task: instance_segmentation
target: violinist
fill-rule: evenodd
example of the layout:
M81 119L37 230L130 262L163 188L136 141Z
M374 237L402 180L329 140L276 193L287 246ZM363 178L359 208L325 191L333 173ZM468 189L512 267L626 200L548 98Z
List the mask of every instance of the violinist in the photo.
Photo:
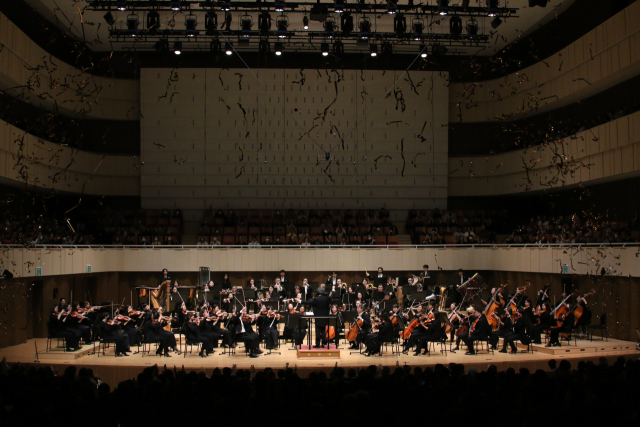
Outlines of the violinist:
M82 337L83 342L86 344L91 344L91 328L87 324L89 321L88 317L84 316L80 307L80 303L74 302L68 317L66 321L66 328L71 331L75 332L77 337Z
M425 356L429 352L428 347L428 342L440 342L446 335L444 329L444 325L440 320L436 318L434 313L437 309L436 303L432 301L429 304L429 314L426 321L421 324L421 327L426 326L426 333L417 340L414 356L417 356L421 354L421 350L424 349Z
M293 340L294 336L294 328L285 323L283 331L283 338L285 341L288 340ZM286 309L287 314L292 315L297 314L296 310L293 304L293 303L290 302L287 306L287 311Z
M257 358L259 354L264 353L259 348L259 344L260 340L259 335L254 332L252 327L256 322L255 315L253 316L248 315L246 307L244 307L232 317L228 325L232 332L232 334L235 332L234 341L244 342L246 348L251 358Z
M48 324L50 333L52 337L60 337L65 339L66 347L66 351L74 351L81 350L75 332L66 329L65 321L61 319L63 312L59 310L59 306L52 306L50 313L49 322Z
M454 353L459 350L460 342L465 340L469 336L469 331L471 327L475 321L475 307L472 305L466 309L467 317L462 321L461 321L457 332L456 333L456 347L450 351Z
M231 333L229 329L225 328L225 322L228 323L231 316L231 314L222 312L217 305L211 305L211 318L213 319L210 330L214 333L222 337L222 347L225 348L231 345Z
M380 319L380 322L377 326L378 332L366 334L365 345L366 349L365 356L369 357L379 353L382 341L389 341L393 340L393 327L388 314L389 313L383 312Z
M293 335L294 342L296 346L301 346L307 334L307 330L308 326L307 322L300 322L299 326L294 328ZM302 316L305 315L305 307L300 305L298 313Z
M510 354L517 354L517 348L515 341L520 341L527 346L531 341L529 335L527 335L525 330L527 321L524 315L524 308L520 307L512 316L513 323L512 332L508 332L504 337L503 346L500 352L505 354L506 352L507 343L511 348Z
M336 323L334 331L334 339L336 348L338 347L339 341L339 336L343 331L343 327L344 323L339 309L337 305L332 305L331 308L330 314L336 316ZM328 336L327 338L330 344L332 339ZM332 328L335 326L331 323L329 327Z
M208 310L202 310L199 314L199 332L200 336L208 338L211 342L211 346L206 348L208 348L207 354L211 354L215 351L212 349L218 348L218 341L221 335L213 330L214 324L218 323L220 319L211 317Z
M267 350L271 350L279 346L279 333L277 328L280 318L280 314L276 313L273 309L263 306L260 315L262 327L261 328L261 335L265 341L265 343Z
M417 345L418 341L425 337L427 334L427 327L422 323L428 320L428 315L421 304L416 308L410 308L410 321L406 330L405 333L409 333L409 329L411 331L408 340L406 337L403 346L403 354L408 354L409 349ZM411 325L413 322L415 326Z
M542 332L549 329L553 321L553 319L549 312L548 303L544 302L539 305L539 309L535 311L534 316L535 321L535 325L532 329L532 338L534 344L542 344L541 340L541 336Z
M186 339L190 341L196 341L202 343L199 356L204 358L214 353L212 338L203 333L206 320L191 313L187 313L187 322L185 325L184 330Z
M475 355L474 345L474 341L488 339L492 331L491 325L489 324L485 315L479 310L475 310L468 336L462 339L467 346L467 351L465 355Z
M128 335L124 334L120 328L120 322L117 320L109 320L109 313L103 313L100 318L101 319L100 326L100 332L103 339L115 342L115 357L128 356L127 352L130 352L129 339Z
M351 341L349 349L353 349L358 350L371 330L371 320L369 312L363 310L363 306L359 305L357 308L357 315L356 322L361 319L362 325L359 329L355 340Z
M562 314L557 316L555 320L561 322L561 326L556 328L552 328L550 332L550 336L549 341L544 347L558 346L560 345L559 341L559 337L560 333L569 333L573 330L575 319L573 312L569 304L565 302L565 307L566 311Z
M88 317L89 321L90 324L94 324L98 316L97 315L99 309L103 307L99 306L91 306L90 302L88 301L84 301L82 305L83 309L82 314L86 317Z
M65 298L63 297L61 297L59 301L58 308L58 312L61 313L67 309L67 303Z
M158 310L152 314L151 321L144 324L145 334L147 341L159 341L158 348L156 352L157 355L163 355L166 357L171 357L169 354L169 348L173 348L177 354L182 354L177 348L177 344L173 333L163 329L166 322L165 318L161 316L162 311Z
M576 327L577 325L583 330L581 331L586 334L588 325L591 323L592 316L592 312L589 308L588 302L584 296L577 296L577 306L582 307L582 314L577 321Z

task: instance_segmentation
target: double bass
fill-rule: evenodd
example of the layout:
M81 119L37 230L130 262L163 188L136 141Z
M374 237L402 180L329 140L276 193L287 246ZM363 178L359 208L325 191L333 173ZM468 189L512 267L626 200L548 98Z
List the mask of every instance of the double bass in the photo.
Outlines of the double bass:
M556 321L557 322L555 326L551 326L552 329L556 329L561 327L563 322L564 318L568 312L566 306L566 301L573 296L577 295L579 291L575 290L574 292L566 296L561 302L550 314L550 315L555 317Z
M488 323L491 325L493 332L498 328L498 323L493 315L493 314L497 309L499 305L496 300L496 296L508 285L503 283L499 288L496 289L491 299L485 308L483 313L487 319Z
M578 303L575 309L574 308L574 313L575 321L574 325L575 327L578 323L578 322L583 314L584 310L583 306L579 304ZM595 289L591 289L591 292L587 293L582 297L585 298L592 295L596 293Z

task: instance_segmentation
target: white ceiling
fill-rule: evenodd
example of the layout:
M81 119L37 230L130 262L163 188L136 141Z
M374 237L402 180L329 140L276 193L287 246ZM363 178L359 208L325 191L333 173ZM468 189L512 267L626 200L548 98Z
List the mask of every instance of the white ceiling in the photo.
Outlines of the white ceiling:
M85 40L94 51L129 50L133 49L146 50L153 50L153 42L147 44L130 42L122 43L110 43L108 27L103 18L104 12L97 12L86 10L87 2L83 0L24 0L34 9L64 31L81 40ZM553 19L569 7L575 0L563 0L554 5L550 1L545 8L536 7L528 8L528 0L511 0L506 2L505 7L518 8L517 18L505 19L492 38L490 45L483 47L467 46L449 49L449 53L456 52L462 54L488 56L492 55L522 35L527 35L540 26ZM393 32L393 17L385 15L377 19L372 19L373 31ZM302 30L302 12L288 13L290 31ZM449 33L449 19L444 19L439 23L432 24L432 32ZM116 20L115 27L125 29L127 12L111 12ZM491 29L490 24L491 18L480 18L478 22L480 27L479 33L489 34ZM178 13L175 17L175 29L184 28L184 13ZM172 13L161 13L161 29L165 29ZM233 12L232 29L239 29L240 12ZM310 31L322 31L322 23L310 21ZM197 13L199 22L198 29L204 30L204 13ZM203 40L198 46L202 49L208 49L208 41ZM257 14L253 18L254 30L257 30ZM435 3L435 0L426 0L418 4ZM478 0L471 0L471 6L478 5ZM409 0L400 0L398 4L406 4ZM272 11L271 15L274 20L278 13ZM462 0L452 0L451 4L454 4ZM408 30L411 24L408 18L407 23ZM426 17L425 24L430 23ZM143 17L140 18L142 28ZM463 17L463 23L468 19ZM354 21L360 16L356 15Z

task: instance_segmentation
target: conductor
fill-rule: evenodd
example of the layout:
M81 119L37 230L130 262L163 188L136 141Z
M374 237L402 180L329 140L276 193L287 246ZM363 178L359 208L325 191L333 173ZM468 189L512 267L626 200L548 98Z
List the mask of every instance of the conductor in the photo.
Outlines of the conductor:
M313 306L314 316L328 316L330 311L330 305L331 301L325 289L325 285L321 284L317 291L317 297L304 301L304 304ZM315 319L316 341L314 348L321 348L321 341L324 341L325 328L328 324L328 319Z

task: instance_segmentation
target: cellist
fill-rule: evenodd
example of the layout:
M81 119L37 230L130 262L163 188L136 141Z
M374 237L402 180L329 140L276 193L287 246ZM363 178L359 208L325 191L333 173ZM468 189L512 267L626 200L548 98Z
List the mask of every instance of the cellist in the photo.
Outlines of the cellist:
M417 344L419 341L424 339L428 335L428 331L425 325L427 315L424 311L422 305L419 305L416 312L414 312L414 316L409 324L415 320L419 321L416 327L412 330L410 335L408 339L405 339L403 347L403 354L408 354L409 349ZM419 350L417 352L419 355Z
M369 333L371 329L371 321L370 317L369 312L363 310L363 306L358 306L357 311L357 315L356 322L360 319L363 323L358 332L355 340L350 342L351 343L349 349L359 349L364 340Z
M564 313L557 316L556 320L563 323L559 327L551 329L549 342L544 347L559 346L559 337L560 333L569 333L573 330L575 320L573 312L569 304L565 302L565 307L566 311Z
M343 331L343 324L342 317L339 310L337 305L332 305L331 308L330 314L336 316L336 325L334 331L334 338L330 338L329 334L327 334L327 338L330 344L332 340L334 341L337 349L339 342L339 336ZM327 327L333 327L332 323L331 325Z
M474 345L474 341L488 339L492 331L491 325L489 324L487 319L485 315L477 309L474 313L474 319L472 319L472 323L467 337L462 339L467 346L467 351L464 355L475 355Z
M589 308L588 302L584 296L577 296L577 305L582 307L582 314L577 320L576 326L580 326L583 333L587 333L587 326L590 324L592 316L592 312Z

